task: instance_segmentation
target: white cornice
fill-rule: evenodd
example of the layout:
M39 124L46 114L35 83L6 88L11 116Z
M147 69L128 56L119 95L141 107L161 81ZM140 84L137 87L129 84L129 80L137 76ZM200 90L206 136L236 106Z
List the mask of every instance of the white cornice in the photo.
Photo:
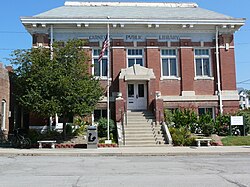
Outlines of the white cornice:
M181 24L205 25L237 25L241 26L244 25L245 21L244 19L218 20L198 20L200 19L194 20L171 20L151 19L122 19L110 18L109 20L105 18L106 19L97 19L77 18L46 18L26 17L21 17L21 20L23 24L75 24L79 23L90 24L126 24L132 25L139 24L159 24L157 25L166 24L170 24L174 25ZM237 30L237 28L234 29Z
M137 2L80 2L74 1L76 2L70 1L66 1L64 5L67 6L103 6L114 6L116 7L121 6L125 7L129 6L150 7L166 7L177 8L175 7L182 8L196 8L199 6L195 3L166 3L168 2L160 3L155 3L149 2L151 3Z

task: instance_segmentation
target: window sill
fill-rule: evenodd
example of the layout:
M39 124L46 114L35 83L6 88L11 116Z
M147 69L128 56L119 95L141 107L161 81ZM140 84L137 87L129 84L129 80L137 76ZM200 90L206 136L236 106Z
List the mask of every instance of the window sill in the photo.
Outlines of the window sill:
M161 79L159 80L181 80L181 77L169 76L164 76L159 78Z
M214 80L214 77L202 76L198 76L194 77L194 80Z
M102 77L96 76L93 78L100 80L107 80L108 78L106 77ZM111 81L113 79L109 78L109 80Z

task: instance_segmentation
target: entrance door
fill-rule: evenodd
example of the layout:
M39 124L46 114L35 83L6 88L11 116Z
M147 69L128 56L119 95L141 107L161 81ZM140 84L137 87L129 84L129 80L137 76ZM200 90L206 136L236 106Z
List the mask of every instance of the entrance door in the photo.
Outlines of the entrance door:
M147 90L146 82L128 82L127 89L128 98L127 101L127 105L129 110L143 110L147 109L147 94L146 90Z

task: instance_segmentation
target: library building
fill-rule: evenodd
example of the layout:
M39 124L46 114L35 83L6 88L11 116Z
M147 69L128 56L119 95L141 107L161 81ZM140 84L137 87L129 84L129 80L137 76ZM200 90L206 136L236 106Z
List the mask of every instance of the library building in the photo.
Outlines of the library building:
M110 117L119 127L126 123L128 127L140 123L140 118L145 118L147 122L154 121L158 123L164 119L164 109L174 110L178 108L190 108L198 114L211 113L214 117L221 113L231 113L237 111L239 107L239 98L236 86L236 80L234 34L246 21L242 18L236 18L199 7L196 3L183 3L115 2L82 2L66 1L64 5L33 16L21 17L21 22L33 38L33 47L45 47L52 48L53 41L66 41L70 39L81 39L86 41L85 49L91 58L92 65L90 72L100 80L107 92L99 102L92 116L92 120L96 121L101 117L106 117L109 110ZM108 35L108 41L107 50L103 53L102 60L98 61L103 42ZM127 134L137 130L135 125L134 130L127 128Z

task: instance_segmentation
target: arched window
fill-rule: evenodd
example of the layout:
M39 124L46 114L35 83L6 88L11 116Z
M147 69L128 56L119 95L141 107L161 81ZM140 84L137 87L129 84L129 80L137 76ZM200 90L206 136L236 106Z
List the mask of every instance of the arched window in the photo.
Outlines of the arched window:
M5 129L6 128L6 124L5 126L6 122L5 124L6 118L6 101L4 100L2 100L1 107L1 129Z

